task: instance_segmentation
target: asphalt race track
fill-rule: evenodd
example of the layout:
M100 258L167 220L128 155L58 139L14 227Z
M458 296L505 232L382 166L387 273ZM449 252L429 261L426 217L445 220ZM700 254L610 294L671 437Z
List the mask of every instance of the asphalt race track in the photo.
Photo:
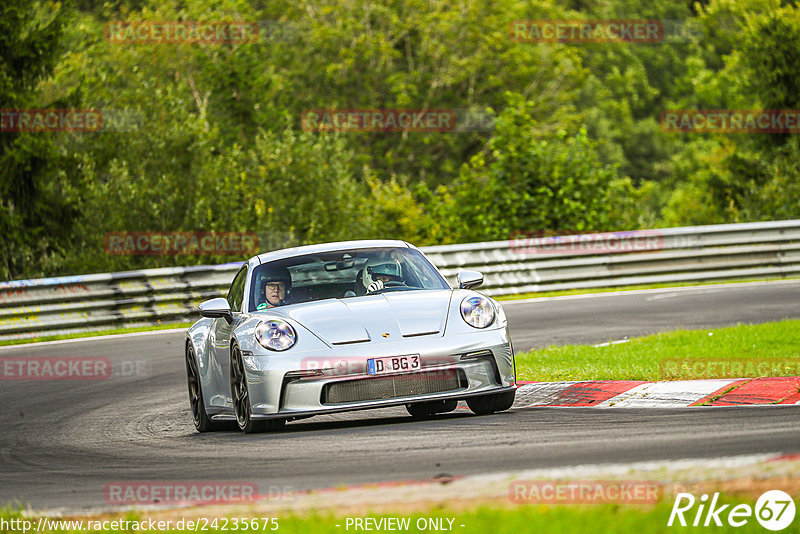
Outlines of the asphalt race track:
M738 323L753 324L800 317L800 280L789 281L716 285L623 292L612 295L603 294L570 296L541 299L537 302L508 301L503 303L510 322L515 351L550 345L597 343L677 329L689 329L730 326Z
M745 454L800 452L800 406L673 409L633 409L531 408L477 418L464 410L416 423L400 408L318 417L290 423L284 432L246 436L234 431L201 435L194 432L187 400L182 338L180 333L148 333L130 337L14 347L0 350L0 356L101 356L110 358L116 375L100 381L0 381L0 503L18 502L38 509L103 507L105 485L116 482L208 480L256 482L261 489L276 485L295 490L391 480L407 480L545 467L682 458L707 458ZM516 350L551 344L600 342L678 328L696 328L800 318L800 281L791 281L549 299L536 302L510 302L505 305L511 325Z

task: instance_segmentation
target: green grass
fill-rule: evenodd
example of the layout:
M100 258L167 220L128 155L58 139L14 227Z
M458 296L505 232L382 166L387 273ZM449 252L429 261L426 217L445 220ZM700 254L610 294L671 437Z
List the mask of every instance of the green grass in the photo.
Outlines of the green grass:
M531 532L539 532L551 534L594 533L630 533L634 532L667 533L690 531L737 532L765 532L753 517L748 518L747 524L737 529L725 524L726 514L721 514L722 527L696 527L667 526L673 501L669 497L656 506L638 507L614 505L527 505L511 508L494 505L463 511L444 507L434 509L425 514L411 513L381 514L368 517L377 518L385 517L410 518L410 528L397 532L420 532L415 525L419 518L453 518L452 533L468 533L517 534ZM339 534L346 532L359 532L352 525L347 530L345 518L332 515L291 516L278 515L278 530L259 529L260 532ZM21 517L15 512L0 513L0 518L7 520ZM146 519L135 514L128 514L122 518L132 520ZM0 529L2 533L23 532L19 530ZM686 517L691 524L694 515L687 512ZM738 502L741 499L725 499L725 503ZM123 532L118 530L102 530L102 532ZM169 532L184 532L187 530L169 530ZM745 501L752 507L756 503ZM232 528L228 522L228 532ZM387 530L375 530L382 533Z
M800 277L783 277L781 278L753 279L739 279L701 282L663 283L646 284L614 287L593 288L553 291L549 291L533 292L499 296L493 298L499 301L561 296L624 291L678 287L684 287L714 285L734 283L746 283L783 280L789 280L800 279Z
M168 329L183 328L187 328L193 323L188 322L184 323L165 324L161 325L128 328L121 328L105 330L95 332L60 335L44 336L32 339L24 339L0 341L0 346L27 344L34 343L58 340L81 338L87 338L106 335L124 334L129 333Z
M684 527L666 527L672 506L670 502L647 508L624 507L617 505L602 505L598 506L576 505L569 506L529 505L513 509L505 509L497 507L483 507L466 512L456 512L445 509L437 510L428 515L414 514L400 517L411 517L411 526L407 532L419 532L415 526L417 519L428 517L453 518L453 533L471 533L514 534L539 532L551 534L596 533L631 533L635 532L666 533L688 530ZM346 532L344 521L330 518L292 518L280 523L280 532L292 532L339 533ZM751 520L741 530L728 526L722 528L714 527L715 532L764 532L756 520ZM709 529L700 527L687 529L693 531Z
M778 322L713 329L672 331L633 339L625 343L596 347L589 345L554 346L516 354L516 367L519 380L554 381L581 380L655 380L779 376L800 376L800 320L785 320Z

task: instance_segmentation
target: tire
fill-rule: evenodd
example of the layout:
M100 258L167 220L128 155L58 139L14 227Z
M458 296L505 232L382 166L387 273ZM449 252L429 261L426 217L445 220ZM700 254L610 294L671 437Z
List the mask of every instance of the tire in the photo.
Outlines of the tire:
M457 400L442 400L440 401L433 401L409 404L406 405L406 409L413 418L423 418L432 416L439 413L445 413L454 411L457 406Z
M193 347L189 342L186 349L186 358L185 358L190 405L196 430L201 433L215 431L224 430L231 427L221 422L214 422L206 413L204 401L197 363Z
M278 430L283 429L286 419L254 420L252 417L249 392L240 349L236 344L231 346L230 369L231 393L237 425L240 430L247 434Z
M512 390L506 392L498 393L476 397L467 398L466 401L470 409L477 415L486 415L509 409L513 405L515 397L516 390Z

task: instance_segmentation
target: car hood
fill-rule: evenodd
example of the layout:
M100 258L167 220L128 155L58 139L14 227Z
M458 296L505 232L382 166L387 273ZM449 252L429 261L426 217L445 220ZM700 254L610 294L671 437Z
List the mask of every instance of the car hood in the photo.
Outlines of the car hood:
M406 337L412 337L426 335L442 335L445 328L452 290L414 290L340 299L331 299L302 304L286 310L287 315L330 345L342 345L354 343L393 341Z

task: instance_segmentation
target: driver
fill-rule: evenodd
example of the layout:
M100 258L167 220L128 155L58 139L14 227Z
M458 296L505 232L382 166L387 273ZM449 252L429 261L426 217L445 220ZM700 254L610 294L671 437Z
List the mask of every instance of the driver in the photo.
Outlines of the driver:
M279 267L271 270L261 277L261 281L264 292L265 301L257 306L257 310L263 310L286 304L286 295L291 289L291 276L288 270L284 267Z
M380 290L392 283L391 285L400 285L404 284L404 279L402 275L402 268L400 263L395 259L370 259L365 266L362 277L362 283L367 289L367 293L372 293Z

